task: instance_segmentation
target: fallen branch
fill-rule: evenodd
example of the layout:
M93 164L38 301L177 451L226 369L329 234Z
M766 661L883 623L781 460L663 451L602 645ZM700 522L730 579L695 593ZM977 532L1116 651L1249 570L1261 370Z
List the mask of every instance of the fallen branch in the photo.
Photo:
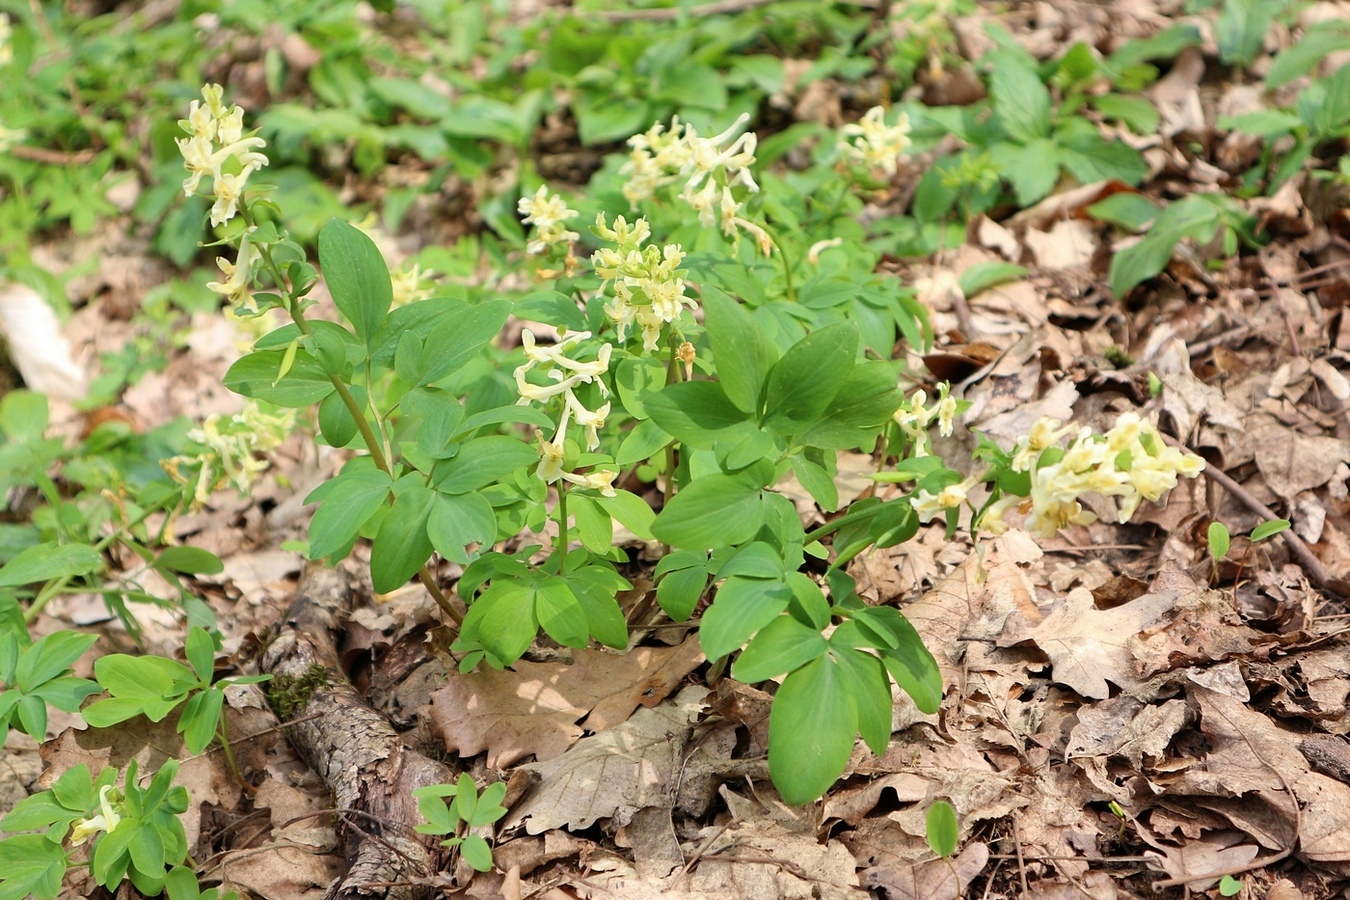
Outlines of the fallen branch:
M274 676L267 695L280 716L294 722L288 729L289 740L333 792L349 870L328 888L324 900L384 899L410 900L423 894L415 885L426 882L439 868L438 840L417 835L411 828L420 819L411 792L421 786L454 781L451 769L408 748L384 716L370 708L342 673L334 641L352 591L336 570L311 564L304 571L279 635L264 651L261 668Z

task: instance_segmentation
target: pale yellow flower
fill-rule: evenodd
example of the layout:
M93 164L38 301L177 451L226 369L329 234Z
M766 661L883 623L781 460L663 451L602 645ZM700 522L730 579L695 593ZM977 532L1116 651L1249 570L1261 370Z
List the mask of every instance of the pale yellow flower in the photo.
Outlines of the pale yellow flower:
M846 124L841 130L846 139L840 139L839 148L844 157L851 162L882 170L889 176L894 176L898 170L898 160L910 145L909 133L910 123L907 115L902 112L898 114L896 124L888 126L885 121L885 108L878 106L867 111L857 124Z
M101 832L110 832L118 826L121 817L110 801L109 796L113 789L111 785L104 785L100 790L99 796L100 814L75 821L71 836L72 846L79 846Z

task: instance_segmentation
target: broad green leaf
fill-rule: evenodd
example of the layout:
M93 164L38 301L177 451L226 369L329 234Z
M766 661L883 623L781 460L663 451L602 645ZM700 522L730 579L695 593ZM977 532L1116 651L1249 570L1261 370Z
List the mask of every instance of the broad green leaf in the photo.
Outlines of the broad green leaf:
M890 679L881 660L869 653L848 647L834 647L833 652L840 671L853 694L858 718L858 730L873 753L881 754L885 752L891 733L892 709Z
M124 654L110 654L97 659L94 668L96 679L113 697L155 699L167 699L181 696L199 681L191 669L173 660L156 656L135 657Z
M727 396L738 409L753 416L759 414L761 395L770 370L776 360L776 351L752 314L728 294L712 286L705 286L702 291L707 338L711 346L719 382Z
M568 573L566 580L584 610L588 630L591 636L602 644L617 649L624 649L628 642L627 624L623 612L616 599L615 585L603 583L603 572L613 572L596 566L589 566Z
M566 581L556 576L548 576L540 581L535 588L535 615L540 625L549 636L562 645L577 648L585 646L590 638L585 611Z
M1157 218L1162 208L1144 194L1120 191L1088 207L1087 213L1098 220L1111 223L1133 232L1141 231Z
M142 821L124 816L116 828L98 838L94 848L92 869L96 880L105 886L115 886L125 872L129 858L129 846L138 831L143 827Z
M464 565L469 562L466 546L475 542L489 549L496 538L497 523L495 513L486 498L478 492L458 495L439 494L430 512L427 523L427 533L435 551L448 560Z
M789 458L792 472L802 486L823 509L831 512L837 509L839 505L838 489L833 479L824 467L798 454Z
M1148 174L1148 166L1139 152L1118 140L1104 141L1095 126L1090 125L1080 133L1063 138L1057 152L1061 164L1080 182L1085 184L1106 180L1118 180L1131 185L1139 185Z
M616 490L613 497L597 497L596 501L607 513L631 531L638 539L649 541L654 539L651 530L656 515L648 503L630 491Z
M460 851L463 858L473 869L479 872L488 872L493 866L491 850L485 839L481 836L476 834L468 834L460 845Z
M277 379L285 351L257 351L240 358L229 369L223 379L224 386L236 393L284 407L301 408L319 402L335 390L334 385L320 363L305 351L301 350L296 353L286 377Z
M49 840L43 835L16 835L0 841L0 900L24 900L29 897L38 900L54 900L60 892L67 865L65 851L60 844Z
M998 118L1009 137L1020 143L1026 143L1049 136L1051 124L1051 99L1049 91L1041 80L1032 60L1023 53L1000 50L985 57L993 66L990 82L990 93Z
M49 419L49 407L46 395L22 389L10 391L0 398L0 429L9 440L25 444L30 444L41 439L46 431Z
M190 628L185 640L185 656L201 683L208 685L212 682L214 675L214 664L215 644L209 633L203 628L195 626Z
M1226 556L1230 547L1230 535L1228 529L1220 522L1215 521L1210 524L1207 535L1208 549L1212 559L1219 560Z
M963 271L959 277L959 285L963 293L968 297L972 297L991 287L1021 278L1027 274L1027 269L1019 265L998 261L991 261L976 264Z
M524 653L537 634L539 623L535 615L534 587L515 581L503 579L493 582L469 608L462 630L464 637L474 636L503 666L512 664Z
M613 545L613 533L612 520L608 513L600 508L595 498L574 494L570 497L569 511L576 524L577 535L586 549L596 554L605 554Z
M674 384L647 398L645 405L646 411L662 430L696 449L712 449L714 443L748 420L747 414L738 409L731 401L718 383L709 381L693 381Z
M742 479L722 474L711 474L698 479L676 494L656 517L650 529L657 539L673 546L696 550L705 550L720 546L738 544L747 540L757 532L763 521L763 512L759 489L748 484Z
M877 435L877 430L889 421L904 400L898 388L894 369L890 363L879 360L868 360L854 366L823 417L798 435L799 442L805 446L826 449L848 449L864 446Z
M662 609L674 622L683 622L692 614L707 585L707 574L705 569L700 566L695 568L684 568L670 571L661 578L657 586L657 599Z
M859 340L857 326L851 322L840 322L811 333L791 347L769 372L765 403L766 426L780 434L794 433L821 417L845 383L854 366Z
M97 641L98 635L88 635L69 630L62 630L41 638L23 652L19 659L15 674L14 685L26 692L31 692L62 674Z
M1050 194L1058 182L1061 164L1060 149L1056 143L1044 137L1033 140L1022 146L1007 143L999 144L996 157L1001 174L1012 186L1018 204L1023 207L1032 205Z
M319 407L318 422L322 436L331 447L340 448L349 446L359 434L359 426L342 396L335 391L321 400ZM364 387L354 385L352 391L358 402L364 403Z
M379 593L388 593L405 584L429 558L434 548L427 532L427 521L438 496L436 492L414 481L398 491L393 507L385 517L372 544L370 568L373 588ZM410 478L416 479L420 477L414 473Z
M898 685L910 695L918 709L925 714L934 714L940 708L943 695L943 688L940 671L934 658L908 621L903 620L910 633L897 648L881 650L882 660L887 670Z
M1160 114L1151 101L1141 96L1124 96L1117 94L1108 94L1096 97L1091 102L1106 117L1121 121L1137 135L1151 135L1157 131L1160 121Z
M710 660L716 660L743 646L751 636L777 618L787 607L791 594L784 582L734 577L727 580L719 589L712 603L703 615L699 631L700 642L705 656Z
M309 558L318 560L344 550L353 542L362 526L385 504L393 484L392 479L385 472L372 468L364 468L348 464L340 475L314 491L306 498L306 503L323 500L311 521L309 531L310 545Z
M461 494L479 490L492 484L511 472L539 462L539 451L517 438L505 435L490 435L472 439L464 444L456 456L437 465L433 477L433 485L443 494Z
M171 546L161 551L154 561L154 567L178 573L215 575L224 571L224 566L219 557L209 551L199 548L187 546Z
M537 291L515 300L511 312L520 320L541 322L566 328L570 331L582 331L587 329L586 319L573 297L556 291Z
M1327 22L1323 28L1310 29L1288 47L1276 54L1266 74L1265 80L1267 89L1275 89L1313 71L1325 56L1334 52L1350 49L1350 31L1343 22Z
M41 791L18 802L14 807L0 822L7 832L16 832L40 830L64 821L68 823L78 818L83 818L96 802L87 767L83 766L83 786L68 783L60 796L54 791Z
M636 419L645 421L648 417L645 407L646 399L658 392L666 386L666 368L655 356L625 358L614 367L614 380L620 400L625 410Z
M181 714L178 729L183 734L187 750L193 754L201 753L215 737L224 698L223 690L212 689L199 692L190 697Z
M163 844L154 828L142 827L136 830L129 845L129 849L133 865L145 875L164 871L165 861Z
M375 243L357 228L334 217L326 223L320 232L318 242L320 263L334 303L351 324L358 337L368 345L383 323L392 303L392 288L387 267Z
M715 577L720 580L735 576L768 580L781 580L785 573L785 565L781 553L770 544L762 541L756 541L741 548L717 569Z
M90 574L103 567L103 556L91 546L84 544L59 544L55 542L46 542L25 549L0 568L0 587L15 587L67 576L74 577Z
M808 627L789 615L781 615L763 628L754 636L732 666L732 677L749 685L795 670L824 653L828 645L818 630Z
M775 695L770 714L769 737L769 762L772 779L783 800L794 805L807 803L821 797L841 775L851 755L857 730L857 714L852 693L835 663L825 654L789 674Z
M456 372L476 356L497 336L510 313L511 304L505 301L490 301L470 306L465 310L449 316L427 336L423 353L424 370L417 384L428 384L444 378Z
M1163 211L1148 232L1139 242L1114 255L1110 267L1110 286L1114 296L1121 297L1134 287L1162 272L1171 259L1177 243L1187 236L1203 244L1212 238L1218 226L1218 213L1214 205L1201 197L1193 195L1176 202Z
M1291 522L1286 519L1275 519L1263 523L1255 527L1251 532L1249 536L1250 541L1257 542L1287 530L1291 527Z
M959 832L955 809L946 800L938 800L931 805L926 815L926 835L930 848L940 857L950 857L955 853Z
M97 801L97 794L93 787L91 775L87 765L82 763L65 772L52 786L51 792L65 809L73 811L88 811ZM32 830L30 828L11 825L7 816L3 823L7 830L14 831ZM32 797L38 797L43 795L38 793Z

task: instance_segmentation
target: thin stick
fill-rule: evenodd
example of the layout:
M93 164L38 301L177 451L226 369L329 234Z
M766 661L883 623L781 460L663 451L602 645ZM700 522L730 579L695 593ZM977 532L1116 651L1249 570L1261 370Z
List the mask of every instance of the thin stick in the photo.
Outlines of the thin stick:
M1299 560L1312 583L1321 590L1340 599L1345 599L1329 585L1329 578L1324 567L1308 546L1290 528L1280 533L1291 553ZM1247 508L1261 516L1267 521L1273 521L1281 518L1240 485L1215 466L1207 464L1203 472L1205 476L1226 490ZM1190 448L1170 436L1164 435L1164 440L1175 447L1192 452Z
M1016 815L1012 819L1014 838L1020 883L1023 900L1026 900L1028 893L1028 886L1025 862L1023 855L1022 842L1020 835L1020 827Z

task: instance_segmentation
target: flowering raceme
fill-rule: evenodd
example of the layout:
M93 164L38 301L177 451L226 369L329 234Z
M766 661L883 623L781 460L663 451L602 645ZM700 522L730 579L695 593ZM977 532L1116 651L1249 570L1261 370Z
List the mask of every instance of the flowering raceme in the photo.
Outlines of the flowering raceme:
M268 468L269 463L257 455L279 447L295 426L295 411L288 409L272 413L264 412L255 401L249 401L242 412L231 416L216 414L209 416L200 427L189 432L187 437L207 447L203 452L195 456L176 456L161 462L166 471L176 482L194 488L190 506L198 510L208 501L212 493L228 484L245 496L249 493L258 476Z
M1003 515L1016 506L1029 513L1025 526L1047 538L1068 524L1089 524L1098 518L1079 503L1080 496L1090 493L1118 499L1117 522L1128 522L1142 501L1156 502L1177 484L1178 476L1197 477L1206 465L1201 457L1166 445L1154 426L1131 411L1119 416L1114 427L1104 435L1094 435L1090 428L1081 428L1062 453L1056 452L1059 441L1074 431L1073 426L1061 426L1057 420L1046 418L1036 423L1028 436L1019 440L1010 461L1014 471L1030 473L1030 497L1004 497L984 512L978 527L997 535L1007 530Z
M592 263L598 276L614 286L614 299L604 307L608 317L617 324L619 340L624 340L634 323L641 329L645 352L657 350L662 327L678 318L685 308L694 309L697 303L685 294L685 270L679 268L685 256L679 244L668 244L659 249L655 246L641 246L650 234L646 219L640 218L630 227L622 216L617 217L612 228L607 225L603 213L597 215L594 234L618 245L614 248L602 248L593 254Z
M531 255L542 254L553 246L568 245L579 238L579 234L567 229L564 223L578 215L577 211L568 208L563 198L549 193L547 186L541 185L532 196L522 197L518 202L518 212L524 216L523 223L535 227L535 237L527 244L527 253Z
M590 332L574 332L550 347L539 345L531 331L522 331L522 344L527 361L513 372L522 405L562 396L563 408L558 427L551 441L540 435L540 463L537 470L538 477L547 483L554 483L560 479L581 487L597 489L604 497L616 496L611 483L617 472L605 470L582 475L565 471L564 461L567 430L573 420L584 428L587 451L595 451L600 445L598 432L604 425L611 408L608 400L594 411L587 409L575 395L574 388L582 385L597 384L602 397L608 397L608 389L600 377L607 372L613 348L609 343L602 344L594 361L584 362L569 358L567 352L592 336ZM552 384L537 385L527 380L526 375L537 367L545 372Z
M630 178L623 188L624 196L633 204L650 197L668 185L684 183L679 198L697 212L704 228L712 228L720 222L722 233L737 244L742 230L754 237L761 252L768 256L772 245L771 238L763 228L743 217L737 193L756 193L759 189L750 170L755 161L757 137L752 131L737 135L750 118L744 114L726 131L709 138L700 137L694 127L673 116L669 130L659 121L646 132L628 139L632 152L619 171Z
M853 163L884 171L889 176L894 176L898 170L898 160L911 144L909 137L910 123L907 115L902 112L898 114L896 124L888 126L885 121L885 108L878 106L868 110L857 124L845 124L841 130L846 139L841 139L838 146L843 157Z

